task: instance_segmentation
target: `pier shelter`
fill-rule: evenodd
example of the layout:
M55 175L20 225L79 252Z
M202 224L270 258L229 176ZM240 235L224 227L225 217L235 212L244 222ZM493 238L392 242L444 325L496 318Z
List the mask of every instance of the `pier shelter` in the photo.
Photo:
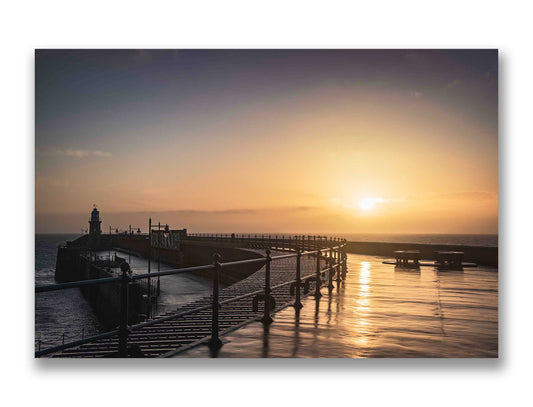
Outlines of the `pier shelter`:
M396 260L396 266L410 267L408 266L415 267L419 267L420 251L416 250L403 250L399 251L395 251L394 256Z
M462 263L464 252L456 251L436 251L435 254L436 265L440 268L455 269L462 269Z

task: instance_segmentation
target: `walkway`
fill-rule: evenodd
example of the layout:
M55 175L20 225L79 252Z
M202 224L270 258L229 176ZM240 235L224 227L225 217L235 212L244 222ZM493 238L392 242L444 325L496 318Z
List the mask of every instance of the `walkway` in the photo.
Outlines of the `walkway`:
M418 270L400 269L382 263L383 258L374 256L348 254L348 272L344 281L330 293L322 288L322 296L318 302L311 295L301 302L304 306L299 313L291 306L275 314L274 321L266 330L260 322L253 322L223 337L224 345L215 356L226 358L285 358L289 357L308 358L373 358L442 357L493 358L498 356L498 270L493 267L466 268L462 271L438 271L433 267L424 267ZM199 346L176 356L185 358L214 356L207 347Z
M129 345L137 345L146 357L156 357L184 349L208 340L211 333L211 308L139 329L131 333L128 340ZM220 310L220 336L253 321L263 312L263 306L260 301L258 312L252 312L252 296L222 306ZM52 357L102 357L109 356L118 351L118 339L114 337L109 339L101 340L57 353ZM265 266L251 276L220 291L220 302L256 291L264 289ZM296 279L296 258L274 260L271 264L271 287ZM289 285L272 290L272 294L276 302L275 312L280 310L294 301L289 291ZM211 296L207 296L201 299L179 307L175 311L166 313L158 316L165 316L197 308L211 304ZM301 259L301 277L312 275L316 269L316 257L304 255ZM272 256L285 253L278 253L273 251ZM321 267L326 266L321 260ZM264 251L256 250L264 255ZM313 292L313 284L309 292Z

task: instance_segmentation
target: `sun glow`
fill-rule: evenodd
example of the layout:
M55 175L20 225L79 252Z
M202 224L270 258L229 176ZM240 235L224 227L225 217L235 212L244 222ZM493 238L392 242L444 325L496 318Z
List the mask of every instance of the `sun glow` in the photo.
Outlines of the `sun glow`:
M359 201L359 208L364 211L369 211L375 208L378 203L381 203L386 201L382 198L364 198Z
M364 198L359 201L359 206L361 210L365 211L369 211L375 208L376 204L380 203L385 202L385 200L381 198Z

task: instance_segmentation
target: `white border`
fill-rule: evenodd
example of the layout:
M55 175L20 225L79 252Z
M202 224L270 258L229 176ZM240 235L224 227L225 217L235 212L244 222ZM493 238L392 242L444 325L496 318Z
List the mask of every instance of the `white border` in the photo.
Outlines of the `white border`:
M436 2L418 1L356 3L352 2L274 1L261 3L240 1L182 3L176 2L97 1L80 3L62 1L8 3L3 7L2 38L2 120L4 156L1 161L2 172L4 231L2 235L3 253L8 260L4 273L2 305L3 401L19 404L90 406L96 404L160 405L164 403L234 405L287 405L344 403L382 405L500 405L515 400L529 400L531 321L530 306L532 271L529 265L532 199L530 176L532 172L531 89L530 13L519 2L459 1ZM32 359L33 333L33 149L33 49L42 47L75 48L121 47L134 48L252 47L361 48L500 48L500 253L501 360L497 361L412 361L283 361L279 360L170 362L109 364L65 362L59 363L37 362Z

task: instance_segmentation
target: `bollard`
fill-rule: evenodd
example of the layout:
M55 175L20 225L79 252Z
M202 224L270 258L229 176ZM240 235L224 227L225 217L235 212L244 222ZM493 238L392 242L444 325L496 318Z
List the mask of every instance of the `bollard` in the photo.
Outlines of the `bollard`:
M219 311L220 307L219 300L219 276L221 267L220 264L220 256L217 252L213 257L214 262L213 277L213 284L212 307L212 316L211 337L208 343L209 348L213 350L217 350L221 348L223 344L219 337Z
M317 254L316 269L316 274L315 289L315 293L314 295L316 299L319 299L321 296L320 290L321 284L320 263L321 252L318 248L318 244L317 246L317 251L316 256Z
M124 262L119 266L122 272L121 287L121 297L119 335L119 344L118 349L120 357L127 357L127 345L129 332L128 327L128 288L129 278L128 273L132 273L129 264Z
M300 248L295 249L297 253L296 264L296 290L295 295L296 293L295 299L294 308L299 309L301 309L303 306L301 302L301 289L300 291L301 285L301 252Z
M264 301L264 314L262 320L263 324L267 325L273 322L273 320L270 315L271 288L270 287L270 265L272 260L271 253L270 249L266 249L266 259L265 278Z

